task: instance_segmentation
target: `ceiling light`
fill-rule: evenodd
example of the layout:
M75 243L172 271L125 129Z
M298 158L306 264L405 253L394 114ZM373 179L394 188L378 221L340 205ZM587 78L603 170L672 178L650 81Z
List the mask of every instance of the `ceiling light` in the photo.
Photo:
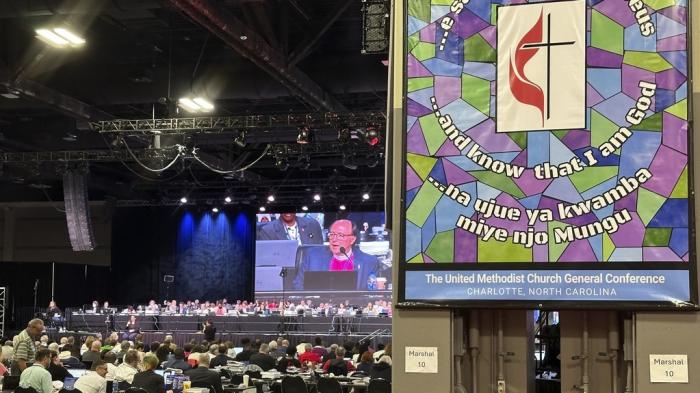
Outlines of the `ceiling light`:
M77 137L75 134L71 133L67 133L66 135L62 137L62 140L68 142L73 142L77 141Z
M311 129L307 126L303 126L299 128L299 130L296 141L299 144L307 144L311 142L312 136Z
M79 47L85 44L85 40L72 32L64 28L54 28L52 29L42 28L40 29L36 29L37 38L54 47L58 48L75 47Z
M212 210L213 213L218 213L219 211L220 210L216 207L213 207Z
M189 201L188 200L187 197L182 196L184 197L180 198L180 203L185 204Z
M11 92L7 92L0 94L0 96L1 96L8 99L18 99L19 97L20 96Z
M232 198L230 196L226 196L224 199L225 203L230 203L232 202Z
M317 193L313 195L313 200L316 201L320 201L321 199L321 195L318 193Z
M214 110L214 106L211 102L201 97L197 97L193 99L188 97L183 97L178 100L179 106L189 112L210 112Z
M305 205L301 207L302 211L306 211L304 212L308 211L308 207Z
M346 210L346 206L343 204L342 203L339 207L339 208L341 211L345 211Z
M260 212L265 212L266 210L265 206L260 206L259 209Z
M247 40L248 37L245 35L241 35L239 38L244 41Z
M365 200L369 200L370 198L370 194L367 192L366 192L362 194L362 199Z
M206 112L212 111L214 109L214 105L212 103L205 99L201 97L197 97L193 99L194 102L202 108L201 111Z
M268 202L274 202L275 200L274 194L273 196L272 194L267 197Z

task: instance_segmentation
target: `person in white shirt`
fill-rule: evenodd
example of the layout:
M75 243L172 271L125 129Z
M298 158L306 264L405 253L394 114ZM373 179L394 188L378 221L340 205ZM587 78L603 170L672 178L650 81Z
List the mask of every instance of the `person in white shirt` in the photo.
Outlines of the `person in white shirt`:
M53 389L50 372L46 369L49 365L51 357L51 352L47 349L39 349L36 353L33 365L24 369L21 374L19 383L19 387L26 388L33 388L38 393L52 393Z
M114 375L114 379L118 381L127 381L130 385L133 381L134 375L139 371L137 367L140 359L137 350L129 350L124 357L124 362L117 367Z
M106 389L107 381L105 377L108 371L107 364L100 360L96 360L92 365L91 369L92 371L85 374L76 381L74 387L82 393L106 393Z

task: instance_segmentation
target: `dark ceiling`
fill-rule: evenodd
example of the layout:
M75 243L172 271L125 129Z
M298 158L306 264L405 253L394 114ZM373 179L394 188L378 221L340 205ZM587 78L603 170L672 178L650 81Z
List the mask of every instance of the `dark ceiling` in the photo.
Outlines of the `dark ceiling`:
M279 210L311 203L311 193L321 191L324 199L312 208L335 209L343 202L350 209L373 210L383 207L384 159L384 115L386 104L387 72L384 54L362 54L363 19L360 0L0 0L0 95L0 143L2 167L0 201L62 200L62 174L67 170L89 170L90 200L112 199L121 204L174 204L185 194L201 205L220 202L225 195L233 196L233 203L259 207L271 192L278 198L268 209ZM207 126L157 125L153 121L135 130L113 120L188 118L193 116L176 107L178 97L201 94L212 99L217 109L208 116L216 118ZM88 40L84 48L65 50L54 49L35 38L36 27L69 26ZM307 125L316 138L307 145L296 144L298 129ZM378 130L380 143L371 147L362 136ZM350 131L350 141L338 141L338 130ZM363 191L372 193L370 201L359 201Z

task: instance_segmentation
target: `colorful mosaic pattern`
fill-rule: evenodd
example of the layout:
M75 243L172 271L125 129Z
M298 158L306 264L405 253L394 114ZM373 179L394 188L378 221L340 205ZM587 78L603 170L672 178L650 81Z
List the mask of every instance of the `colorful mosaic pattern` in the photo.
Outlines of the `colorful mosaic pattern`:
M407 139L405 187L405 262L410 263L533 262L677 262L689 260L688 137L686 24L688 17L687 0L642 0L655 31L646 37L626 0L588 0L587 5L587 80L586 129L504 133L495 133L496 27L496 7L527 2L514 0L470 0L458 14L449 9L460 0L408 0L407 85L406 125ZM644 167L652 176L624 197L596 210L570 217L562 217L559 208L592 200L633 177ZM461 215L476 223L485 216L474 209L477 200L519 210L521 219L484 218L483 225L507 230L507 242L485 237L484 232L456 227ZM566 227L585 227L624 211L630 216L619 228L572 241L554 242ZM555 166L577 157L585 163L587 150L597 162L573 174L552 179L535 179L534 167L547 161ZM466 155L476 142L492 159L526 168L519 178L484 168ZM640 97L640 80L656 85L650 106L640 124L632 125L625 117ZM441 126L436 110L450 115L462 135L472 138L469 145L460 151ZM604 155L600 147L612 139L623 126L632 133L612 154ZM526 231L546 234L548 242L528 247L522 244ZM445 194L450 184L469 195L466 205ZM528 223L528 216L537 210L553 212L552 218ZM446 15L455 21L446 35L441 22ZM517 243L514 239L516 231L522 235Z

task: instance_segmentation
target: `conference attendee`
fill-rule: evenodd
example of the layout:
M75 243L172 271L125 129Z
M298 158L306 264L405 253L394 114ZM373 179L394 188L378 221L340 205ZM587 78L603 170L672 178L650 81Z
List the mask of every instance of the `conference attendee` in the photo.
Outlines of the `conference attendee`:
M392 361L390 357L385 355L380 358L378 362L374 364L370 372L370 378L372 379L381 378L391 382L391 371Z
M51 352L47 349L38 349L32 358L33 364L23 369L20 376L19 387L24 388L33 388L38 393L53 393L52 378L50 373L47 369L51 360Z
M152 354L147 354L143 359L143 365L144 371L137 373L133 376L133 380L131 384L134 387L141 387L149 393L164 393L164 378L153 371L159 366L158 358Z
M121 343L118 351L115 351L117 359L117 363L119 363L123 362L123 359L126 354L131 348L131 344L128 340L123 340Z
M55 301L51 300L48 305L46 313L48 318L52 318L56 316L60 316L62 312L61 311L59 307L57 305Z
M300 244L323 244L322 230L320 224L313 218L298 216L294 213L281 213L279 219L270 222L261 227L258 234L258 240L294 240Z
M44 329L44 322L40 319L36 318L29 321L26 329L22 330L13 340L13 361L11 367L11 375L19 375L32 364L31 363L35 358L37 351L35 340L40 336ZM50 355L47 363L50 361Z
M329 248L321 247L309 249L302 258L293 285L296 290L304 290L304 274L308 271L357 271L356 290L367 290L372 287L369 279L375 274L378 267L378 261L375 256L362 252L356 244L356 235L357 229L351 221L344 219L336 221L332 224L328 236Z
M79 355L81 356L85 353L89 351L92 345L92 343L97 339L93 336L88 336L85 340L83 344L80 348Z
M265 371L268 371L274 368L276 363L275 359L269 355L269 345L264 343L260 345L258 353L252 354L248 363L257 365Z
M317 354L320 358L323 358L328 352L326 348L322 345L323 343L321 337L315 337L314 340L314 346L312 349L313 352Z
M300 368L301 364L298 359L295 358L296 352L296 347L290 346L285 354L278 362L277 366L277 370L282 373L287 373L287 368L292 367Z
M244 338L242 339L241 340L241 345L243 346L243 350L236 355L235 360L241 362L245 361L249 361L251 355L253 355L256 351L253 350L249 338Z
M112 312L112 310L108 301L105 301L103 304L101 311L101 313L106 314L108 314Z
M91 305L92 306L87 307L85 311L88 312L94 313L98 313L100 309L99 304L97 300L94 300Z
M200 354L199 361L199 367L185 371L185 375L190 377L193 386L209 386L213 387L216 393L224 393L220 375L218 372L209 369L210 365L210 358L208 353Z
M57 352L51 351L50 361L49 365L47 369L51 375L52 381L59 381L63 382L67 376L70 376L70 374L66 368L63 365L59 357Z
M134 341L136 337L139 333L139 323L136 316L132 314L127 322L125 331L122 335L122 339L125 340Z
M103 356L103 360L106 364L107 368L107 373L106 378L109 380L113 380L115 375L117 366L115 365L117 358L115 353L113 352L106 352Z
M286 355L289 347L289 341L285 339L282 339L284 340L278 341L278 347L276 352L277 358L282 357Z
M309 343L304 343L304 352L297 357L303 366L309 362L315 365L321 363L321 358L317 354L312 351L312 345Z
M95 362L101 359L101 349L102 343L98 340L94 340L91 344L89 351L85 352L82 356L82 362Z
M211 359L210 363L210 367L212 368L220 366L226 366L229 360L234 360L227 355L228 349L225 344L220 344L217 349L217 355Z
M335 359L336 358L336 354L335 354L338 347L338 345L334 343L330 346L328 351L325 356L322 357L322 363L324 364L329 360Z
M357 372L361 372L367 375L370 375L371 370L374 365L374 359L372 355L369 351L365 351L360 358L360 363L357 365L356 370Z
M163 343L158 346L154 352L160 363L167 361L169 356L171 352L170 346L166 343Z
M73 387L83 393L106 393L106 389L107 381L106 377L108 370L107 364L100 360L96 360L92 365L90 369L91 371L86 373L77 379Z
M216 333L216 327L215 327L210 319L207 319L204 324L203 331L205 340L206 340L210 342L215 341Z
M124 356L123 361L116 369L114 377L115 381L124 381L130 384L133 382L134 375L138 373L138 366L140 358L137 350L129 350Z
M335 375L347 375L351 371L355 371L355 368L351 361L345 360L345 349L342 347L338 347L336 350L336 355L335 359L331 359L326 362L323 366L323 370L328 373L331 373Z
M187 362L184 354L184 350L181 348L176 348L173 352L173 356L164 364L164 368L169 369L189 370L191 367Z
M13 343L12 340L7 340L4 344L1 349L0 356L0 358L4 359L8 361L12 360L14 353Z

